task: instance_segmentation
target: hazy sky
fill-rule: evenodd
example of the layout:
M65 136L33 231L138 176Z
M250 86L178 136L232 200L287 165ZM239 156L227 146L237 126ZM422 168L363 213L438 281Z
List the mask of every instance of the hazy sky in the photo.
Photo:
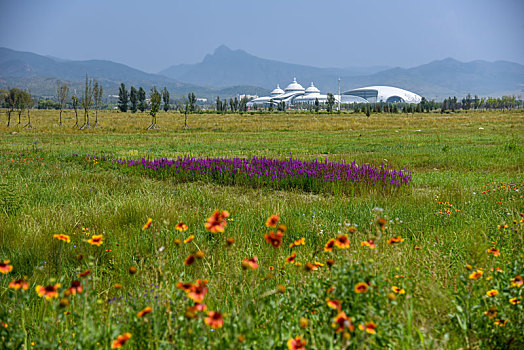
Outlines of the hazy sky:
M466 61L478 59L489 60L506 60L524 63L524 0L348 0L344 1L274 0L257 1L247 0L198 1L158 0L139 1L129 0L0 0L0 46L70 59L108 59L150 72L156 72L173 64L198 62L222 43L233 49L241 49L260 57L295 63L326 67L340 67L382 65L409 67L448 57Z

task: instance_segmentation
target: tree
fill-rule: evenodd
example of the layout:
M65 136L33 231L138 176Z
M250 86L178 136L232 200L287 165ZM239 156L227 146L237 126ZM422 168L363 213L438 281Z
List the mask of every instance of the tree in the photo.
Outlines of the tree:
M89 120L89 110L93 102L93 93L92 80L89 80L88 76L86 73L85 87L82 96L81 102L82 106L84 109L84 125L79 129L81 130L85 128L90 127Z
M14 111L17 105L17 100L19 97L19 89L15 88L9 88L7 93L5 94L4 95L4 100L7 106L7 114L8 118L7 123L7 127L10 127L11 115Z
M25 91L23 90L18 90L17 98L16 99L16 103L18 114L19 119L17 125L21 125L21 116L23 112L26 108L26 100L24 94L25 96Z
M195 108L196 98L195 94L191 92L191 93L188 94L189 111L191 112L191 113L195 111Z
M332 93L328 93L327 96L327 103L326 101L327 108L327 112L330 113L332 112L334 104L335 104L335 99L333 94Z
M138 108L138 93L137 89L133 86L131 86L130 90L130 94L129 98L131 105L131 111L135 114Z
M273 111L274 104L273 99L270 99L269 102L268 110L271 112Z
M242 114L243 111L244 113L247 112L247 104L249 100L248 100L247 96L243 96L239 103L239 110ZM236 97L235 100L236 101L237 101Z
M145 111L147 107L146 98L146 94L145 90L141 87L139 87L138 93L138 97L139 103L138 107L141 112L143 112Z
M316 113L318 113L320 109L320 103L318 99L319 98L315 98L314 107L315 105L314 109Z
M163 108L166 113L169 109L169 103L170 95L166 87L164 87L164 88L162 91L162 97L164 104Z
M101 84L99 84L97 80L94 80L93 93L94 102L95 110L95 123L93 127L96 127L98 124L98 111L100 107L103 94L103 88Z
M76 123L75 124L72 128L77 127L79 126L78 121L78 112L79 100L75 93L71 98L72 102L72 106L74 110L75 114Z
M119 90L119 94L118 107L121 112L127 112L129 99L129 95L124 83L121 83Z
M371 107L370 109L369 105L366 106L366 111L365 113L367 117L370 117L370 113L372 113L370 111Z
M57 97L60 108L59 122L59 126L63 126L62 119L62 113L69 96L69 88L65 83L61 83L58 79L56 83L57 87L56 89L57 93Z
M217 96L216 101L216 110L218 112L216 113L221 112L222 108L222 103L219 96Z
M27 108L28 123L23 127L26 128L30 129L33 127L31 121L30 117L30 113L31 109L35 106L36 102L36 100L32 95L30 90L26 90L28 91L23 91L23 99L25 100L25 104Z
M151 125L145 130L158 129L158 127L156 121L156 115L160 108L160 107L162 100L162 95L157 90L155 86L154 85L151 89L150 95L151 107L150 115L152 116L152 121Z

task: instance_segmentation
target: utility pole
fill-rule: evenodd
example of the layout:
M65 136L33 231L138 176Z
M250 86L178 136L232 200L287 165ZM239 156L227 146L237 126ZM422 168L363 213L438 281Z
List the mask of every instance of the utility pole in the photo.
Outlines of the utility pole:
M340 86L341 80L339 76L338 81L338 111L340 111L341 105L341 93Z

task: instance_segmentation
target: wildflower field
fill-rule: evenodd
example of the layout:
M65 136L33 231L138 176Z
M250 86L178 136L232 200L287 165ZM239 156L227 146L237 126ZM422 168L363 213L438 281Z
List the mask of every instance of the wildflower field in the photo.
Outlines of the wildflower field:
M145 131L149 121L147 114L100 112L101 127L82 131L57 125L57 111L34 111L32 129L0 127L0 348L69 349L119 348L140 349L394 349L523 348L524 250L523 145L524 115L523 111L366 116L359 114L300 114L190 115L185 129L183 114L159 113L159 130ZM64 124L74 124L71 112L65 112Z

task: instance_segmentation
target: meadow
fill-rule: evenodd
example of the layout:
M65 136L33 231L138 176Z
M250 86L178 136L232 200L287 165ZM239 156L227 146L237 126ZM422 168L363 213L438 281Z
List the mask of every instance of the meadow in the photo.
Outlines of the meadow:
M74 114L66 110L63 127L58 127L58 111L33 111L33 129L0 125L0 348L71 349L111 348L310 349L392 348L397 349L522 348L524 252L523 147L524 113L520 111L433 113L390 115L281 113L269 114L189 114L188 128L184 128L184 114L158 113L159 130L145 131L151 120L148 115L104 111L99 114L100 127L81 131L73 128ZM288 186L218 181L216 175L188 179L121 164L110 159L173 159L178 157L267 158L383 165L412 175L406 186L390 187L355 184L351 191L328 191L324 187Z

